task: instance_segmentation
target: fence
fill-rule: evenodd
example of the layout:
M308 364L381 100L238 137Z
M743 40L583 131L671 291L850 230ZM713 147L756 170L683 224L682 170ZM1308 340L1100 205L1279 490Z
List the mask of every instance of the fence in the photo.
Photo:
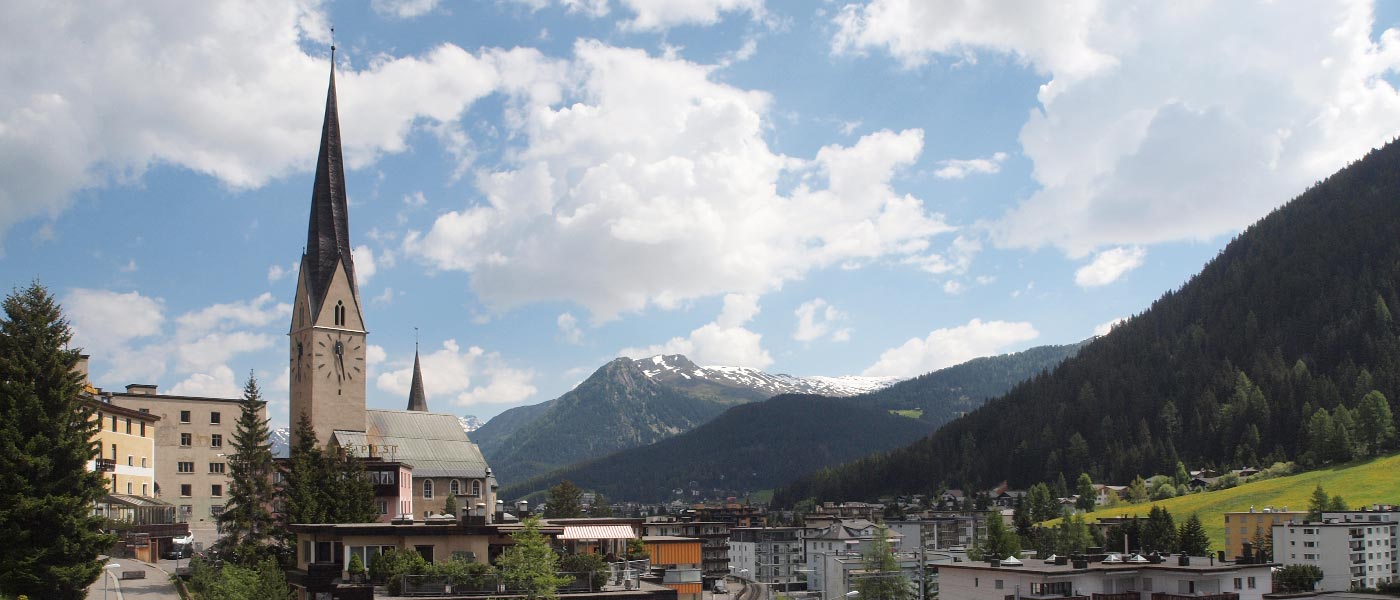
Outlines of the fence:
M489 574L468 577L454 582L451 577L444 575L403 575L401 581L401 596L427 597L453 595L458 596L488 596L519 593L525 590L507 583L500 574ZM556 591L572 593L601 591L602 587L595 582L592 572L560 572L556 575L569 579Z

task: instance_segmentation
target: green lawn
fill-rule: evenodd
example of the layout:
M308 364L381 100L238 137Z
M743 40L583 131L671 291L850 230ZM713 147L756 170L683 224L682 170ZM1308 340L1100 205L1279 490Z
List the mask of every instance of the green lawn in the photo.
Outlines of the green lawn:
M892 414L919 420L923 413L923 409L904 409L902 410L890 410L889 412Z
M1169 510L1178 525L1194 512L1199 516L1208 532L1214 549L1223 549L1224 512L1246 511L1252 506L1259 510L1269 505L1280 510L1285 506L1294 511L1306 511L1311 494L1320 483L1329 495L1341 495L1350 507L1375 504L1400 504L1400 454L1246 484L1226 490L1197 493L1162 501L1120 505L1112 508L1102 508L1085 516L1091 523L1095 517L1146 516L1154 503Z

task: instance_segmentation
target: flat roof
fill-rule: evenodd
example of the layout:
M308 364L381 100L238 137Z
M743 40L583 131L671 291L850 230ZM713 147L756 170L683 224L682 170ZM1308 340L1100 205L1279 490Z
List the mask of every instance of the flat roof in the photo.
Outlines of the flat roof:
M1060 576L1094 572L1111 573L1130 572L1142 570L1209 573L1237 570L1243 568L1272 568L1279 563L1256 563L1216 562L1212 565L1209 557L1193 557L1189 566L1180 566L1174 556L1161 563L1112 563L1090 562L1086 568L1075 568L1072 563L1064 565L1046 564L1036 559L1027 559L1019 566L993 566L987 562L939 563L939 569L961 569L1003 572L1020 572L1048 576Z

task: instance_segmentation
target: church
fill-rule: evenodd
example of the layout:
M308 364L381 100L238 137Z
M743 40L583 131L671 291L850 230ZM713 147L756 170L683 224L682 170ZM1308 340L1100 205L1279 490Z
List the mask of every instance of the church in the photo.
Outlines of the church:
M333 60L315 174L305 251L301 258L289 331L290 421L294 427L304 415L314 429L320 445L332 451L349 451L366 460L366 469L374 480L381 521L403 521L443 513L448 496L454 496L460 512L486 517L500 511L495 497L497 484L480 450L468 437L454 414L429 412L416 349L410 393L405 411L366 408L367 363L367 332L349 239L347 200Z

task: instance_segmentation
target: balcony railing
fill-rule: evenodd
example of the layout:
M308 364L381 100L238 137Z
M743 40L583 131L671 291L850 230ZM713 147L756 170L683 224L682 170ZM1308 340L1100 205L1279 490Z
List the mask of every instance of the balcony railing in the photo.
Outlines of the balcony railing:
M116 461L113 459L106 459L100 458L95 460L96 463L95 468L97 472L115 472Z

